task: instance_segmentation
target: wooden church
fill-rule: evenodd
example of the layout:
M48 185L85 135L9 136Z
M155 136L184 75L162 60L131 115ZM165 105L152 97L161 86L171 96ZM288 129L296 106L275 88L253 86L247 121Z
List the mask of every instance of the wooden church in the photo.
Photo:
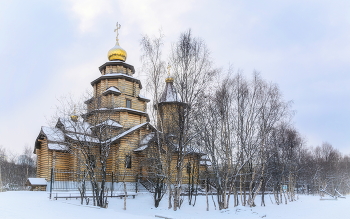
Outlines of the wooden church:
M147 103L151 100L139 94L142 87L141 81L134 77L135 70L133 66L126 63L127 53L119 44L117 35L116 45L108 51L108 61L99 67L101 75L91 82L93 89L93 97L85 102L87 111L80 115L72 114L66 118L58 118L55 127L42 127L35 142L34 152L37 156L37 178L45 178L48 182L52 181L73 182L78 180L78 175L83 173L87 165L83 158L87 155L90 162L95 162L96 157L93 152L87 153L83 150L98 150L98 145L107 145L108 150L103 154L106 158L107 182L117 182L123 180L130 183L135 183L155 173L155 164L149 161L160 150L164 157L171 157L170 169L175 168L176 156L170 155L166 156L169 151L159 140L159 132L156 127L151 124L147 111ZM177 132L172 128L178 123L177 110L181 110L187 105L181 101L173 84L173 78L167 77L164 91L156 107L167 128L162 130L167 133ZM184 158L193 169L195 167L198 176L203 154L199 152L190 152ZM188 169L184 168L182 175L186 176ZM162 158L160 162L166 162Z

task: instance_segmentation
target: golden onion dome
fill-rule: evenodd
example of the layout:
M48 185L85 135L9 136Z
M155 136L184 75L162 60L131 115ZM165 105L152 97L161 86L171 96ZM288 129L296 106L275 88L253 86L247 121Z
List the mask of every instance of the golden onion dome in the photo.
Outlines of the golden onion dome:
M175 77L171 76L170 71L171 67L169 63L167 67L168 72L168 76L165 81L167 83L173 83L174 82L174 78Z
M125 61L127 57L127 52L121 47L120 46L118 42L119 41L117 41L115 46L108 51L108 58L110 61L114 60L118 60Z
M75 122L79 121L78 120L78 116L74 114L70 116L71 120Z
M168 83L169 81L169 83L173 83L174 82L174 78L170 76L168 76L165 81Z
M76 107L74 104L74 110L72 115L70 115L71 120L75 122L79 121L78 120L78 116L79 117L76 113Z

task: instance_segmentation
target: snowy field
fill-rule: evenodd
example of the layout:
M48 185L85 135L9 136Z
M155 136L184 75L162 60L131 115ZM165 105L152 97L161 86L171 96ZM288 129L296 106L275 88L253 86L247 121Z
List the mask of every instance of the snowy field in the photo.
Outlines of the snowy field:
M189 206L186 198L181 209L175 212L167 209L167 199L163 200L158 208L152 207L152 196L149 194L138 194L134 200L131 196L127 200L127 210L123 210L123 200L118 198L109 199L109 209L103 209L91 206L80 205L80 200L49 200L47 192L13 191L0 193L0 219L22 219L26 218L45 219L61 219L94 218L99 219L106 218L116 218L120 219L125 218L157 218L156 215L171 218L183 219L192 218L209 219L237 218L241 219L260 218L275 219L279 218L288 219L296 219L307 218L328 219L333 218L342 219L346 219L350 218L350 196L346 199L330 200L323 200L322 202L318 196L299 196L298 201L279 206L272 204L268 196L266 200L267 206L263 207L258 206L253 208L239 206L234 208L232 207L226 210L215 210L212 201L210 203L210 211L206 211L205 196L201 196L197 198L197 203L195 207Z

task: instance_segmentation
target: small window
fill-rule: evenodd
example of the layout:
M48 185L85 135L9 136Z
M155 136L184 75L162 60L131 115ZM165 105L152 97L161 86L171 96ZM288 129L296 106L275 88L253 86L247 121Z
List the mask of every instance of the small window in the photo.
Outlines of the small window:
M131 104L131 100L130 99L126 99L126 108L131 108L132 107Z
M187 173L190 174L191 174L191 163L187 163Z
M126 155L125 163L126 167L127 168L131 168L131 156L130 155Z
M96 160L94 155L88 155L88 162L90 166L90 167L95 168L96 166Z

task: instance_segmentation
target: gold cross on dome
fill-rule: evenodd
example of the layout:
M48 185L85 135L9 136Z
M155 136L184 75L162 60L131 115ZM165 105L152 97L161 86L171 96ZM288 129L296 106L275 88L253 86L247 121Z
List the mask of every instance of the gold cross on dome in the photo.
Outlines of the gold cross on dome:
M168 78L170 75L170 71L171 67L169 63L167 67L168 71Z
M117 21L116 25L116 29L113 31L116 32L116 41L120 40L118 39L119 33L118 29L119 30L121 27L121 26Z

